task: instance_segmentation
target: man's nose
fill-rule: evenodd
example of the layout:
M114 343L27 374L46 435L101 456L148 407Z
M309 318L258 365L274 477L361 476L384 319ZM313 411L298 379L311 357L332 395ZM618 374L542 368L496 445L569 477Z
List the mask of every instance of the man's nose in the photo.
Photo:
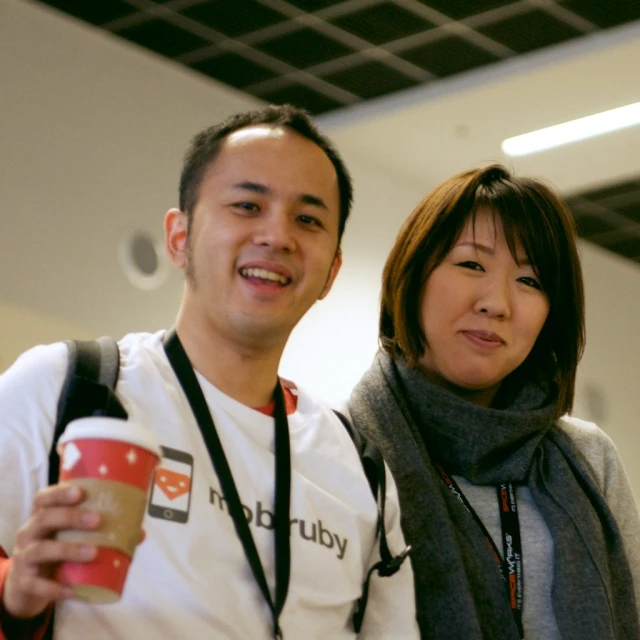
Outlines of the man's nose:
M277 250L290 252L295 250L296 246L295 223L293 217L288 211L281 209L277 209L263 217L257 230L254 237L254 242L257 244L270 247Z

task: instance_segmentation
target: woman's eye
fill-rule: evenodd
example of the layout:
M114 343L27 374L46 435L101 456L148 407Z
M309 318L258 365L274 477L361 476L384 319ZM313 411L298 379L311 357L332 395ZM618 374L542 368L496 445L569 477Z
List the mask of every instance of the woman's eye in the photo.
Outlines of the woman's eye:
M518 280L526 285L536 289L542 291L542 287L540 283L534 278L530 277L522 277Z
M458 266L478 271L484 271L484 268L478 263L474 261L468 260L469 261L465 261L457 263L457 267Z

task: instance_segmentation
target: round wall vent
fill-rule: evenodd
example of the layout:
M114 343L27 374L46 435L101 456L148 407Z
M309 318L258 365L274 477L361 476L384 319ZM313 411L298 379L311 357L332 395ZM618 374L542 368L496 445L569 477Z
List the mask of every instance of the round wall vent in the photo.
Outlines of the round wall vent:
M118 246L118 257L121 267L127 278L133 285L142 290L150 290L155 289L162 285L168 273L168 264L164 257L164 250L162 245L154 241L153 237L148 232L141 230L136 230L124 236Z

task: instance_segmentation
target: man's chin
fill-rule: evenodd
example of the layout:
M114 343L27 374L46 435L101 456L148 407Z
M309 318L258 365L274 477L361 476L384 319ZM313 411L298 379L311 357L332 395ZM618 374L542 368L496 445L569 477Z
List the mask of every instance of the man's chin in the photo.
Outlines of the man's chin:
M276 317L263 317L245 316L234 322L234 328L236 335L244 341L267 347L279 344L285 344L293 328L290 323Z

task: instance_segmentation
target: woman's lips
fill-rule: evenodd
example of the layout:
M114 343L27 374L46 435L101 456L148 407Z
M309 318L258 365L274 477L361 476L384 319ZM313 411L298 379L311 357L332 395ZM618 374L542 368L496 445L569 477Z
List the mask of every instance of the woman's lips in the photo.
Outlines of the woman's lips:
M492 332L476 330L467 330L462 332L472 343L478 346L491 349L496 348L505 344L504 340L498 335Z

